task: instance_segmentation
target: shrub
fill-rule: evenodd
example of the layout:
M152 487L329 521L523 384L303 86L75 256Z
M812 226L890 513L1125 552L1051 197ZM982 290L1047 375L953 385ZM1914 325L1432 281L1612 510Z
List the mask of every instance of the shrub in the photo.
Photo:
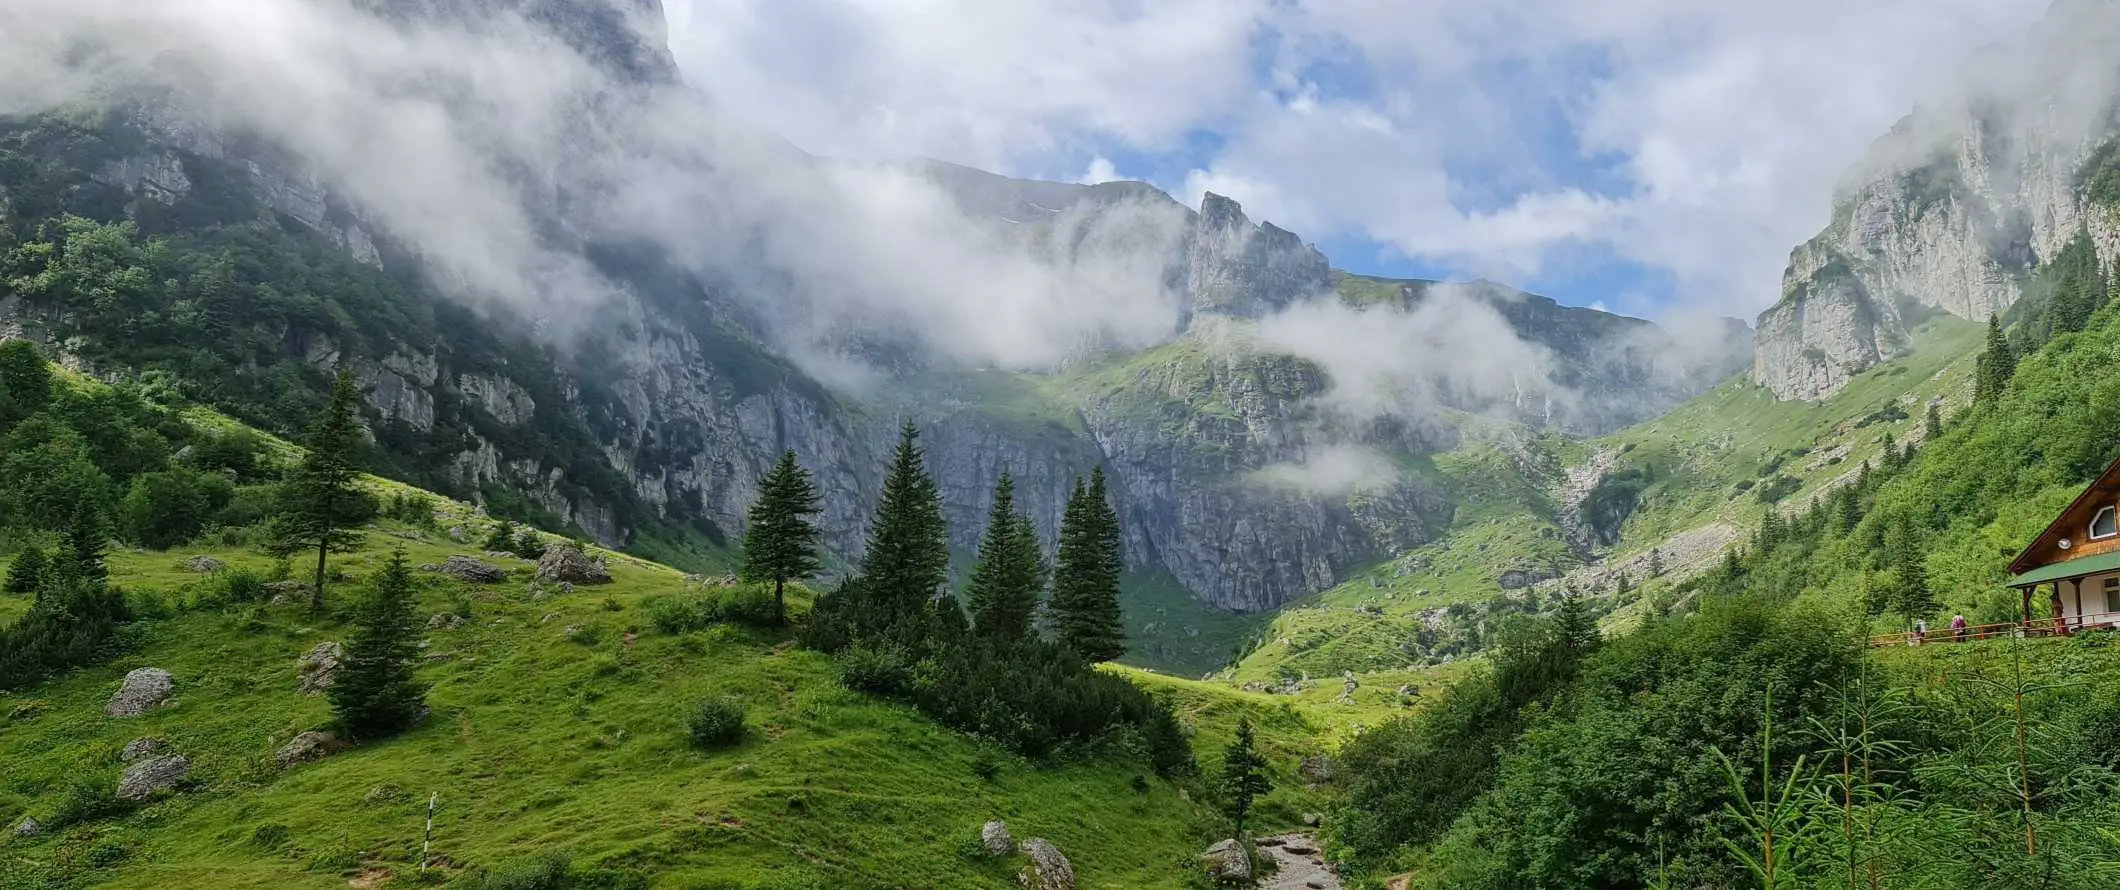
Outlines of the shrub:
M232 569L223 573L218 580L222 594L230 603L251 603L265 601L265 582L255 574L245 569Z
M663 634L676 635L704 629L716 623L729 622L762 627L774 626L778 620L771 591L760 585L741 585L689 595L672 597L652 597L643 603L650 624Z
M741 704L725 696L704 698L694 704L688 719L689 734L692 745L702 749L727 746L738 742L746 734L746 714Z
M901 652L894 649L879 649L864 647L858 647L844 651L840 657L840 679L843 685L856 691L879 695L894 695L911 688L912 673Z
M121 814L127 809L127 805L108 790L114 785L107 777L97 778L77 778L66 787L47 822L47 829L86 823Z

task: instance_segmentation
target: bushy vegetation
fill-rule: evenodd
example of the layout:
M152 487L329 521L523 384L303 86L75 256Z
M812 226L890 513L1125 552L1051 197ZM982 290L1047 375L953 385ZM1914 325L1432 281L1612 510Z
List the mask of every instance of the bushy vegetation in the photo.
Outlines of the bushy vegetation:
M694 747L706 749L727 746L742 740L747 731L746 713L741 703L727 696L716 696L702 699L694 703L686 718L690 742Z

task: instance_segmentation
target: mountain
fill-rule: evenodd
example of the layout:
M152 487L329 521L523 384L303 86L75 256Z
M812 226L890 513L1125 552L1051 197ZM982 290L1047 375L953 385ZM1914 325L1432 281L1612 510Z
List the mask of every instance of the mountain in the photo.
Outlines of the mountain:
M1074 477L1102 465L1114 479L1131 570L1173 582L1221 610L1268 610L1442 533L1457 506L1425 467L1471 424L1599 432L1654 415L1708 386L1745 360L1742 324L1697 337L1484 284L1385 281L1338 273L1296 234L1248 218L1236 200L1209 194L1196 211L1141 183L1074 185L1015 180L940 163L862 164L817 158L728 122L673 78L655 3L544 0L473 5L368 3L386 19L332 21L387 42L406 38L437 93L336 96L332 116L285 115L273 82L226 80L209 52L171 81L123 82L59 109L9 119L0 138L6 193L0 212L20 262L0 303L0 326L49 343L82 368L160 376L194 397L281 433L319 401L330 369L351 368L367 398L384 468L490 509L688 565L715 565L740 530L757 478L782 450L794 449L824 484L826 537L840 556L857 551L885 452L901 419L920 424L960 549L973 548L994 477L1010 469L1022 504L1050 539ZM550 70L552 94L497 93L461 59L501 64L528 46L525 70ZM125 272L156 286L106 288L115 297L90 303L60 275ZM394 143L342 150L371 119L398 131ZM1356 351L1334 345L1339 330L1399 331Z
M1792 252L1779 303L1759 315L1754 379L1782 398L1815 399L1831 395L1862 370L1906 353L1909 329L1926 313L1941 312L1976 321L2007 312L2025 296L2032 267L2053 261L2072 240L2087 235L2107 268L2120 249L2120 232L2092 194L2107 185L2109 156L2097 151L2119 128L2115 69L2102 51L2120 32L2120 18L2103 2L2063 2L2022 38L1991 47L1970 66L1965 85L1946 104L1913 112L1881 138L1839 191L1828 228Z

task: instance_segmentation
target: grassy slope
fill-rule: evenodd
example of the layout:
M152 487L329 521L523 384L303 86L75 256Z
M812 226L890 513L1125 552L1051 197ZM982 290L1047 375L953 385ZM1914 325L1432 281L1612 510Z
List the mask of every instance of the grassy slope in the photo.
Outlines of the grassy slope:
M402 868L414 857L427 793L441 794L435 850L459 865L490 865L527 852L568 848L583 860L652 871L657 886L796 887L1011 887L1011 869L958 852L986 818L1005 818L1018 836L1047 835L1071 856L1087 888L1189 887L1194 855L1213 834L1214 816L1175 786L1155 779L1136 791L1137 765L1100 753L1035 764L1006 756L991 782L973 771L984 750L975 739L937 727L908 708L844 691L828 658L734 626L669 638L643 626L642 599L683 589L682 574L649 562L613 556L614 585L532 598L527 561L507 560L511 581L481 588L421 572L423 615L470 606L473 620L461 629L428 631L432 718L409 734L280 773L270 755L291 736L329 721L326 702L296 694L295 659L318 642L345 638L346 626L290 605L196 609L136 625L140 646L112 661L0 699L0 821L48 815L71 779L114 784L119 750L131 738L156 735L194 759L194 788L123 818L0 845L0 858L79 864L93 845L128 849L121 862L90 872L90 885L116 887L339 887L363 867ZM1284 774L1316 747L1316 720L1259 695L1136 673L1176 696L1210 769L1238 713L1251 713L1286 786L1263 805L1263 826L1292 825L1317 799ZM179 601L210 583L181 569L182 557L198 551L262 572L272 561L242 548L213 548L183 553L118 553L112 559L115 581ZM702 754L685 744L684 709L704 694L733 694L748 707L753 733L740 747ZM177 680L176 705L132 721L106 718L100 708L126 670L144 665L169 669ZM371 532L366 548L335 563L359 578L401 544L417 564L468 550L429 531L416 541ZM284 844L257 842L265 826L284 826ZM366 802L378 786L402 790L389 800ZM8 610L21 611L21 597L0 597Z

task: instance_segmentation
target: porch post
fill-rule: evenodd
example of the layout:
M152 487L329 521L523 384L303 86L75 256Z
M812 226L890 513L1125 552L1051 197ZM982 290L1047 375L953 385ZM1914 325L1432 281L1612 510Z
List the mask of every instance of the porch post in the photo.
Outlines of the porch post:
M2022 603L2020 629L2025 632L2029 632L2032 620L2031 603L2031 586L2019 587Z

